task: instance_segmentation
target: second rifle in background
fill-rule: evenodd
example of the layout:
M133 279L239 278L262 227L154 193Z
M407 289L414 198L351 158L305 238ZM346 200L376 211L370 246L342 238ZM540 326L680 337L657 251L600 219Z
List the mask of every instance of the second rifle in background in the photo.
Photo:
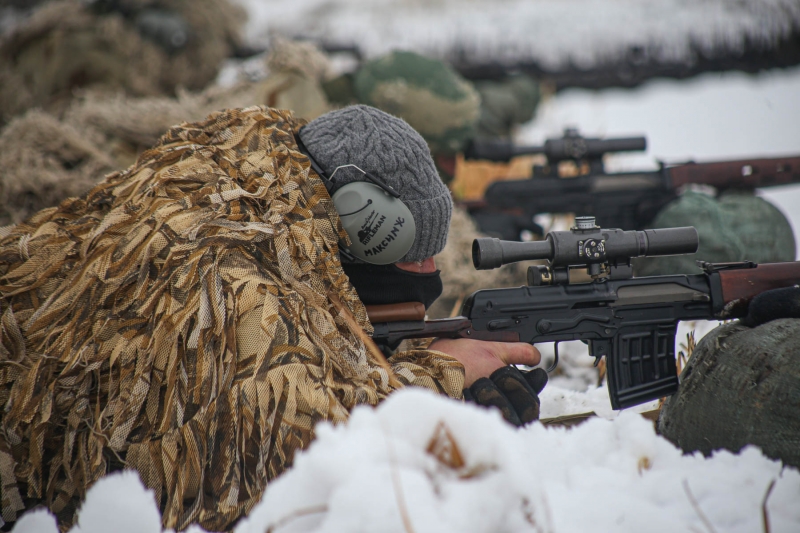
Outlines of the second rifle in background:
M465 158L504 162L521 155L540 154L546 156L546 165L533 165L531 178L496 181L489 185L482 199L462 202L482 232L507 240L520 240L523 230L542 236L544 230L533 220L537 215L579 213L595 216L606 227L629 230L645 228L662 208L678 197L683 187L693 184L711 186L719 192L730 190L751 190L800 182L800 156L738 160L700 163L664 164L654 171L607 173L603 161L605 154L646 150L646 138L640 137L602 139L582 137L575 129L566 129L563 138L549 139L541 146L516 146L509 142L475 140L465 154ZM571 170L563 172L566 165Z

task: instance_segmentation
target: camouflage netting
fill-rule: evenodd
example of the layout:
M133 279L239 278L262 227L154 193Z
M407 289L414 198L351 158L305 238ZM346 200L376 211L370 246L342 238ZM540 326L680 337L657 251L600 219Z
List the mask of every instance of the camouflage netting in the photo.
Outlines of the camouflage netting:
M213 86L200 93L195 93L179 90L176 97L153 97L137 98L120 94L112 95L86 91L79 94L64 115L64 121L77 128L95 130L100 134L101 149L115 156L122 166L128 166L146 148L152 146L163 133L172 125L185 121L189 122L201 119L216 110L263 104L260 86L250 83L242 83L230 88Z
M480 112L480 96L470 82L445 63L410 52L400 51L391 53L366 63L359 69L354 78L355 95L359 102L376 107L386 112L404 119L426 139L432 152L455 153L463 150L467 142L474 135Z
M686 452L701 451L705 456L720 448L736 452L748 444L757 445L769 457L782 460L785 464L800 467L800 341L800 319L779 319L751 329L734 322L717 327L700 340L681 375L681 385L678 393L665 401L658 422L658 431Z
M225 531L259 501L268 483L292 464L294 453L312 442L314 425L321 420L342 422L357 404L376 404L397 388L416 384L459 399L463 386L463 367L451 357L432 351L401 352L386 360L365 334L371 330L364 307L339 264L338 240L346 237L326 189L295 145L294 132L305 123L284 111L255 107L212 114L206 120L174 127L129 169L111 174L88 193L36 214L0 240L0 406L0 478L3 520L12 521L25 509L43 502L59 519L62 531L69 527L87 487L108 472L125 467L136 469L161 506L164 526L182 530L195 521L209 531Z
M331 77L333 70L329 59L315 44L308 42L294 41L276 37L271 40L270 50L266 62L269 74L267 78L259 83L259 94L260 102L267 106L282 109L291 109L295 115L310 121L333 109L323 88L324 83Z
M0 226L19 223L41 209L56 205L66 198L83 194L106 174L117 168L115 162L83 131L64 123L41 111L33 110L7 124L0 134L0 210Z
M476 136L492 138L510 138L515 132L516 127L531 120L534 116L536 109L541 98L541 90L538 82L528 75L519 74L502 81L481 81L475 82L475 87L481 98L481 110L480 119L478 123Z
M225 0L163 0L148 2L148 6L177 13L186 20L189 30L187 44L178 51L168 53L154 42L143 37L133 23L118 13L98 14L78 0L59 0L42 5L25 23L0 41L0 121L0 125L33 106L61 109L75 88L91 87L122 91L128 94L143 96L170 94L179 86L195 90L201 89L214 79L223 60L230 55L238 39L239 28L245 19L243 11Z
M170 126L185 121L200 120L215 110L265 104L270 101L282 108L297 108L296 116L311 120L329 108L315 80L327 74L329 67L326 59L311 44L282 42L272 52L269 59L272 73L268 79L257 82L241 82L231 87L211 86L200 93L178 89L176 96L133 97L122 93L110 94L106 91L92 90L76 91L73 99L59 120L40 111L32 111L25 118L8 125L0 132L0 158L5 172L0 177L0 191L19 189L24 192L23 200L9 194L0 195L0 226L21 221L42 208L56 205L69 196L81 194L100 180L106 172L130 166L144 150L153 145ZM299 86L304 84L316 87L316 94L300 90Z
M472 243L475 238L485 236L478 231L475 224L464 209L456 206L453 210L446 246L442 252L436 256L436 264L441 273L444 288L441 296L428 311L429 318L439 318L449 316L453 307L466 296L479 289L518 286L525 284L527 265L533 263L518 263L491 270L475 270L472 261Z
M784 215L774 206L765 200L746 192L735 192L723 193L716 199L706 194L689 191L663 208L648 227L659 228L694 226L698 231L700 242L697 254L634 260L636 276L659 275L679 273L693 274L702 272L694 261L699 260L712 262L753 261L758 263L789 261L795 260L795 241L792 227Z

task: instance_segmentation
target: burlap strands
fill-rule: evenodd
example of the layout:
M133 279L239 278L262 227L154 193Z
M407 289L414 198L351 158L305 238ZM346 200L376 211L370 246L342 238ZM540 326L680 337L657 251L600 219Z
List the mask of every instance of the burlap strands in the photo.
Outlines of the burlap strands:
M344 421L355 404L376 404L395 388L414 383L460 398L464 370L455 360L434 351L400 352L386 362L364 336L371 329L364 308L339 264L337 242L344 235L326 190L295 145L293 134L303 123L287 112L254 106L212 114L202 121L173 127L127 171L113 173L86 194L41 211L0 239L0 401L5 406L0 427L0 474L3 520L13 521L22 510L42 501L58 516L62 529L69 527L86 488L111 469L135 468L160 501L164 526L182 530L195 521L212 531L225 531L259 500L268 482L290 465L295 451L310 444L317 420Z

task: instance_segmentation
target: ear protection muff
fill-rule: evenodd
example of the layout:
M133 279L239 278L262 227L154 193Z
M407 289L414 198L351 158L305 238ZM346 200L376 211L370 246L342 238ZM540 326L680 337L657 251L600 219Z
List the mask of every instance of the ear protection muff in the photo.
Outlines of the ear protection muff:
M416 231L414 219L408 207L398 198L393 197L376 184L367 182L352 182L337 189L332 196L333 203L342 221L343 226L351 241L351 245L343 247L344 251L365 262L378 265L394 263L405 255L414 243Z
M383 265L396 262L408 253L414 242L416 233L416 225L410 210L399 198L399 193L392 187L377 177L352 164L338 166L329 177L311 156L298 135L296 137L300 150L309 158L312 168L319 174L331 196L335 208L350 239L351 244L340 243L340 251L344 257L357 259L370 264ZM353 168L363 174L367 181L359 181L337 186L333 180L338 170L348 167Z

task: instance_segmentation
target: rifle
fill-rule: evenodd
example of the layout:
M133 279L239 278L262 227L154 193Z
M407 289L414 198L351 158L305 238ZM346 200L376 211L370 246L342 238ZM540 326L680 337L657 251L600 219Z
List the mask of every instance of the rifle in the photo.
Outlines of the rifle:
M472 256L475 269L488 269L523 260L546 260L546 264L529 267L526 287L477 290L464 301L461 316L428 321L418 316L374 323L373 341L394 348L404 339L437 337L532 343L555 342L555 361L549 372L558 364L558 342L580 340L587 344L596 364L605 356L610 399L613 409L622 409L674 394L679 386L675 357L675 338L678 321L733 319L745 316L750 299L766 290L794 285L800 281L800 262L757 264L749 262L715 264L698 261L704 273L633 278L631 266L632 257L696 253L699 241L695 227L672 228L637 231L598 228L593 217L576 217L576 226L567 231L553 231L542 241L518 242L479 237L473 242ZM584 267L593 280L587 283L570 283L569 270Z
M474 140L465 153L465 158L504 161L523 154L545 154L547 165L533 165L533 178L499 181L490 184L481 200L462 202L483 233L509 240L520 240L520 231L525 230L541 235L542 229L532 218L541 213L579 213L595 216L604 226L632 230L645 228L665 205L678 197L682 187L691 184L711 185L720 192L733 189L750 191L760 187L768 187L800 182L800 156L701 163L690 162L683 164L667 165L661 162L659 170L610 174L605 172L603 156L608 153L645 150L645 137L606 139L583 138L575 129L566 129L563 138L547 140L543 146L516 146L507 142ZM559 176L559 165L565 162L574 164L581 175L569 178Z

